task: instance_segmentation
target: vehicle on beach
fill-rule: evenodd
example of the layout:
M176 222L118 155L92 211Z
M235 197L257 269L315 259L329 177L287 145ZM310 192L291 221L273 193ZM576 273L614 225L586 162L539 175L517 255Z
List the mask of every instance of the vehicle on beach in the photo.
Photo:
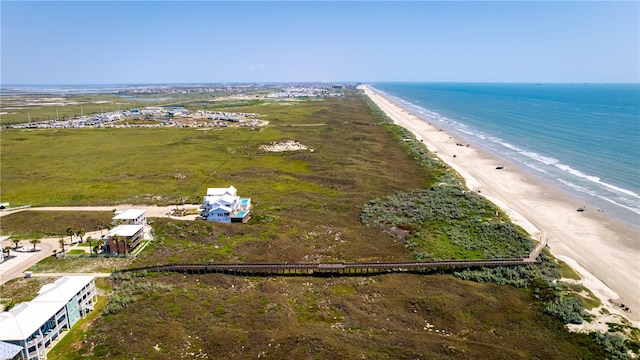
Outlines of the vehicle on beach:
M500 165L495 168L497 169L504 169L504 166L502 165Z

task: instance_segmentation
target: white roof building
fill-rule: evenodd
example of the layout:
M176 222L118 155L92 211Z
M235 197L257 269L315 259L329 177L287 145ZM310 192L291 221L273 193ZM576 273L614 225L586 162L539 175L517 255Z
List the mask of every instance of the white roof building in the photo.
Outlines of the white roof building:
M9 340L23 340L28 338L33 334L45 323L50 319L66 305L66 301L52 301L50 302L24 302L17 305L7 312L0 313L0 340L6 341Z
M231 186L227 188L208 188L207 191L207 195L205 196L211 196L220 197L224 195L236 196L237 195L237 191L235 187Z
M144 226L142 225L118 225L109 231L106 237L118 236L125 237L131 237L135 235L140 231L142 230Z
M20 303L10 310L0 314L0 342L4 341L21 347L22 356L29 359L46 357L46 349L63 331L72 327L80 317L93 309L93 305L97 297L97 293L94 282L95 276L64 276L53 283L44 285L32 301Z
M44 284L38 292L38 296L32 300L32 302L53 301L63 301L68 302L92 281L96 277L92 276L66 276L56 280L54 283Z
M127 209L127 210L116 212L114 217L112 219L113 224L146 224L146 211L141 209Z

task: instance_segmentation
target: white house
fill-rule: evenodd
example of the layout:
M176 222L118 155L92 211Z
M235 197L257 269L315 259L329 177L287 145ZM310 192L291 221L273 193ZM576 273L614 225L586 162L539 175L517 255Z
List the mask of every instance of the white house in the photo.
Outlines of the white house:
M22 347L22 358L29 360L46 358L46 349L51 347L53 342L59 338L62 332L68 330L82 317L92 310L97 298L97 293L94 276L64 276L53 283L44 285L32 301L20 303L10 310L0 314L0 341Z
M128 225L146 225L146 211L141 209L128 209L123 211L117 211L112 219L112 224L115 225L125 224Z
M237 191L232 185L228 188L208 188L207 193L203 200L203 204L201 207L203 210L201 216L207 220L225 223L238 222L245 222L249 220L250 216L251 198L241 198L237 195Z

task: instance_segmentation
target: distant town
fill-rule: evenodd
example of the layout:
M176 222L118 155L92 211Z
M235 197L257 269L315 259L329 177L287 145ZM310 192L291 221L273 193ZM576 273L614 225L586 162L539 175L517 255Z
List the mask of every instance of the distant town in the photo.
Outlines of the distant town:
M2 115L12 114L11 110L26 112L26 121L4 125L1 128L21 129L82 128L90 127L97 128L162 127L203 127L260 126L266 123L259 120L259 114L251 114L205 110L189 110L183 104L195 102L194 98L180 98L180 94L210 94L215 93L217 97L202 99L213 104L218 100L259 100L318 99L330 97L345 97L341 90L346 89L347 85L341 84L312 84L298 85L294 84L264 85L249 84L245 85L174 86L154 86L144 87L136 86L125 88L84 88L89 94L115 94L127 100L144 101L152 106L104 111L104 105L115 106L105 101L93 101L94 106L99 103L101 112L85 115L81 103L67 100L68 96L82 93L83 88L5 88L0 91L4 105ZM30 109L44 106L57 109L45 120L31 121ZM71 116L59 116L57 108L63 108L70 105L79 106L81 115ZM156 104L167 101L171 101L171 105ZM122 107L120 103L116 103L117 107ZM60 97L50 97L58 94ZM42 97L46 93L49 97Z

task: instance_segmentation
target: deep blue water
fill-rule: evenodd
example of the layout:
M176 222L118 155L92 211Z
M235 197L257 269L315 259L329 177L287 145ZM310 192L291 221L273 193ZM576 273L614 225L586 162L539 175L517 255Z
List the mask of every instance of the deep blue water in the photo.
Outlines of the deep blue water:
M389 95L402 105L425 119L454 133L470 142L486 149L566 191L575 198L583 201L587 207L600 209L636 228L640 227L640 84L515 84L445 83L375 83L371 86Z

